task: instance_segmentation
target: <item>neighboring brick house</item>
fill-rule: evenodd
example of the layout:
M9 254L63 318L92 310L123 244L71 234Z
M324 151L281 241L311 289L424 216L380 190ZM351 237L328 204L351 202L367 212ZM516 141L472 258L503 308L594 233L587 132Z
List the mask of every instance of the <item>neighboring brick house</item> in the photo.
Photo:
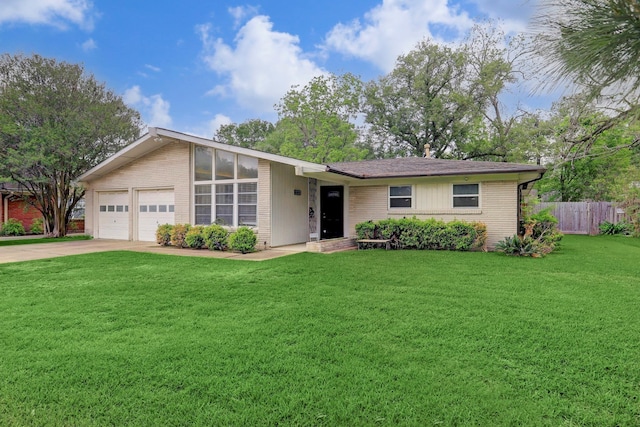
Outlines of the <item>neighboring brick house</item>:
M26 232L29 232L33 219L42 218L42 214L25 200L25 193L22 187L13 183L0 183L0 222L5 223L10 219L16 219L20 221L24 227Z
M78 178L86 188L86 233L98 238L154 241L157 225L167 223L207 224L221 222L232 227L248 224L257 232L260 248L309 242L307 247L322 250L322 244L339 245L333 239L354 237L356 224L363 221L397 217L437 218L447 221L455 219L484 222L487 226L489 247L518 231L521 197L530 190L531 183L541 178L545 171L542 166L508 163L443 160L430 158L404 158L338 163L323 165L215 142L211 140L164 129L150 128L147 134Z

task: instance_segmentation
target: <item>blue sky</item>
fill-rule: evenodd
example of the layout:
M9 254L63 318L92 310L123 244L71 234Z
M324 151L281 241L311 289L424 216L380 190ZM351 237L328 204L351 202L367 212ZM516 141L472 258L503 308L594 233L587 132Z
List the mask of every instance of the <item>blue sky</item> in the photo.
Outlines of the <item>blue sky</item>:
M429 37L439 41L451 42L460 39L474 22L489 18L501 20L504 28L510 31L524 31L535 8L536 0L335 0L261 1L246 3L221 0L142 1L132 0L0 0L0 53L38 54L74 63L84 63L86 69L140 111L145 123L211 138L220 124L259 118L275 121L277 117L272 107L293 84L303 85L314 76L329 72L338 73L351 72L368 80L391 71L396 56L408 52L421 39Z

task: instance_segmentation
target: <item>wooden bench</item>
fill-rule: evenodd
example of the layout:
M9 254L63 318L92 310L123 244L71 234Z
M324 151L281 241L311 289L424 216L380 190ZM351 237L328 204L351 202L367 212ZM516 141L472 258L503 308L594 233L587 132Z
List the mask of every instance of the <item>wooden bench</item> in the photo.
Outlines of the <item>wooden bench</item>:
M390 246L391 239L361 239L356 241L358 246L358 249L361 249L361 244L385 244L385 246L386 250L390 250Z

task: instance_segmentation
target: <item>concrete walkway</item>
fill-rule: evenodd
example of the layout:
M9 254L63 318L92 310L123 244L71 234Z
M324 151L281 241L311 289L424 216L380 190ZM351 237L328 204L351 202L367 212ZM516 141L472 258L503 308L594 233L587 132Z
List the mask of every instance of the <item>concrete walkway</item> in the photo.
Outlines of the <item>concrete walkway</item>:
M247 254L242 254L229 251L222 252L218 251L181 249L170 247L163 247L150 242L136 242L116 240L94 239L92 240L83 240L51 243L31 244L7 246L0 246L0 263L26 261L72 255L119 250L165 254L183 256L193 256L213 258L226 258L258 261L276 258L292 254L306 251L306 245L295 245L265 250Z

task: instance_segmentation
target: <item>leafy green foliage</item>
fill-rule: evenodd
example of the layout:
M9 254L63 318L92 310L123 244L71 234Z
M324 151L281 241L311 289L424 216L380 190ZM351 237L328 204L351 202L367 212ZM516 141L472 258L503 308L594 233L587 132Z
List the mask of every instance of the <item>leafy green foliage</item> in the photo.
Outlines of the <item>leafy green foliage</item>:
M235 251L238 251L244 254L250 252L254 252L256 247L257 241L257 237L253 230L249 227L241 226L234 232L229 236L229 248Z
M163 246L167 246L171 244L171 238L174 226L170 224L163 224L158 226L156 233L156 242Z
M601 235L616 235L620 234L624 235L628 235L632 234L633 230L633 225L625 221L621 221L617 223L612 223L608 221L604 221L599 224L599 231Z
M222 251L227 250L229 233L227 229L217 224L212 224L205 227L203 233L205 244L209 250L218 250Z
M178 248L184 248L189 246L186 242L186 236L191 227L191 224L176 224L171 231L170 240L172 245Z
M1 224L0 235L9 236L20 236L25 234L25 230L22 222L17 219L13 218L9 218L7 222Z
M499 252L514 256L542 257L554 251L564 236L557 229L558 220L550 212L552 208L546 208L535 214L530 215L524 220L523 233L519 235L515 235L511 237L507 237L497 243L495 249Z
M32 221L30 228L30 232L33 234L42 234L44 230L43 229L43 219L41 218L37 218Z
M362 89L362 83L357 77L350 74L339 75L319 76L314 78L302 88L293 87L276 106L279 119L275 131L269 133L264 144L258 145L259 149L317 163L337 162L363 159L369 152L356 144L358 133L352 121L356 118L360 108L360 100Z
M275 130L275 126L270 122L259 119L251 119L239 124L234 123L220 126L215 135L214 140L221 143L248 148L264 150L266 138Z
M484 249L486 240L486 226L478 222L469 223L462 221L454 221L447 223L434 219L422 220L415 218L391 219L381 220L377 222L368 221L356 225L357 239L390 239L393 247L405 249L438 250L452 250L463 251Z
M29 56L3 54L0 58L0 175L22 185L27 191L33 204L44 216L44 233L64 237L71 213L76 204L84 196L84 190L74 183L77 177L135 139L139 135L141 122L138 113L125 105L120 96L107 89L91 75L86 73L82 66L45 58L38 55Z
M204 227L200 225L196 225L189 228L189 229L185 235L185 242L188 247L194 249L201 249L205 247Z

